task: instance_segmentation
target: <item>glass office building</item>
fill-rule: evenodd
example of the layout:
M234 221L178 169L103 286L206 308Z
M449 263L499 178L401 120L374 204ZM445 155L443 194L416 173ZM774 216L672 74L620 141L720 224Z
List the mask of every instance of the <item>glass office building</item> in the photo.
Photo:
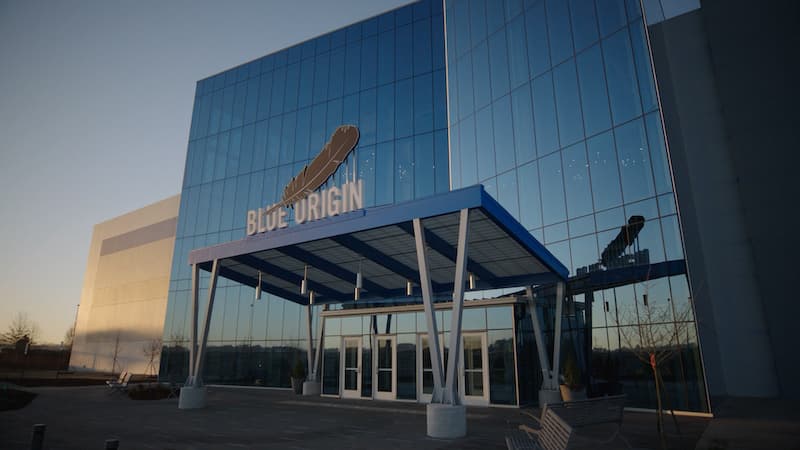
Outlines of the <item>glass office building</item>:
M648 32L638 0L438 1L424 0L340 29L197 82L185 169L164 332L160 378L178 381L187 376L191 270L187 263L190 250L244 238L246 210L279 201L286 183L314 157L338 126L351 123L360 129L359 145L328 183L339 184L352 176L364 180L364 207L394 204L476 184L481 184L571 271L562 334L564 359L574 359L592 394L626 392L631 407L655 407L653 373L638 358L647 347L669 355L660 371L671 409L705 412L709 409L674 186L651 59ZM381 303L357 304L349 300L335 307L314 307L314 331L323 320L322 395L426 402L431 386L430 357L420 298L406 297ZM210 327L204 379L207 383L287 387L294 362L305 360L307 330L302 306L270 295L257 300L253 289L222 278ZM535 402L541 374L523 289L473 293L465 306L460 391L467 404L520 405ZM552 342L553 287L537 286L537 317L544 318L546 337ZM449 302L439 302L441 323L449 324ZM445 345L449 329L439 330Z

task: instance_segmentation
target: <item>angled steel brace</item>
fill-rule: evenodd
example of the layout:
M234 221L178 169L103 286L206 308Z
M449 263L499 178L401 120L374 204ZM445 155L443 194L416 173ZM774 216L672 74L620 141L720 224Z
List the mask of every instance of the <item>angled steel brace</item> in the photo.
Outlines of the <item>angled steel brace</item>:
M219 271L219 260L215 259L213 263L209 281L208 296L208 302L206 308L206 313L198 351L196 357L193 381L192 385L195 387L202 387L202 371L206 350L211 317Z
M438 337L438 331L433 303L432 292L429 267L427 257L425 233L421 220L416 217L413 221L414 233L420 278L420 286L422 291L423 301L428 332L428 339L431 352L431 361L434 384L431 401L433 403L441 403L443 391L443 379L442 360Z
M462 318L468 251L469 209L462 209L460 213L457 249L452 307L452 317L450 341L444 398L444 403L455 405L460 403L457 380L459 358L461 354Z

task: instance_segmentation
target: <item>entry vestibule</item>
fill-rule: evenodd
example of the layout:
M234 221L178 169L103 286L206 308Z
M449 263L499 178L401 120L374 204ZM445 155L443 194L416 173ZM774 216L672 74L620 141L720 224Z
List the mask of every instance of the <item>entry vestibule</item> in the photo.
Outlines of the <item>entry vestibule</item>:
M326 311L322 313L326 331L324 352L329 356L323 360L323 395L333 397L407 401L430 403L434 386L433 381L430 347L421 305L409 305L395 308L370 308L360 311ZM499 299L467 301L464 309L463 330L457 374L457 388L462 404L479 406L520 404L517 394L516 351L516 339L514 333L514 308L522 306L514 296ZM438 335L445 369L449 356L450 328L445 328ZM437 304L437 315L441 323L447 323L452 313L449 303Z

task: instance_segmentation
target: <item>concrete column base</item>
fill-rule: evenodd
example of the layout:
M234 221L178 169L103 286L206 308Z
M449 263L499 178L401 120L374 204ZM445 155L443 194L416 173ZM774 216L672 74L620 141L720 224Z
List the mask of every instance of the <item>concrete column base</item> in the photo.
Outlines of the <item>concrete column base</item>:
M307 381L303 383L302 390L302 395L307 396L319 396L321 392L321 382Z
M543 408L545 404L557 404L562 402L561 394L559 390L544 389L540 389L538 399L539 407Z
M466 407L462 405L436 404L428 404L426 409L427 421L427 436L435 438L451 439L460 438L466 436L466 431L467 427L466 420Z
M181 388L179 399L179 409L197 409L204 408L206 404L206 387L201 387L186 386Z

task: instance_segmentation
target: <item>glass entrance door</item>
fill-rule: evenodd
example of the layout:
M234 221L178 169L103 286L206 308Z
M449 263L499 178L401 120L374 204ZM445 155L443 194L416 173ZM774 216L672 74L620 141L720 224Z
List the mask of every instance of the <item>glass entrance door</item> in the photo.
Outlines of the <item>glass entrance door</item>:
M376 336L375 375L375 399L392 400L396 398L396 342L394 336Z
M486 346L486 337L485 333L478 333L474 334L464 334L462 342L463 350L462 358L460 362L460 390L464 404L475 405L488 405L489 401L488 390L488 354Z
M361 337L351 337L353 338L343 337L342 368L342 398L358 398L361 394L361 366L362 362L361 341Z
M420 334L419 337L418 350L419 348L417 366L419 367L418 376L418 398L421 403L430 403L434 385L431 358L431 352L429 340L427 334Z
M431 360L431 351L429 339L427 334L418 334L418 358L417 362L418 372L418 388L417 397L421 403L430 403L434 386L432 365ZM444 354L444 361L443 368L446 374L448 349L445 345L445 341L444 337L441 333L439 336L440 349Z

